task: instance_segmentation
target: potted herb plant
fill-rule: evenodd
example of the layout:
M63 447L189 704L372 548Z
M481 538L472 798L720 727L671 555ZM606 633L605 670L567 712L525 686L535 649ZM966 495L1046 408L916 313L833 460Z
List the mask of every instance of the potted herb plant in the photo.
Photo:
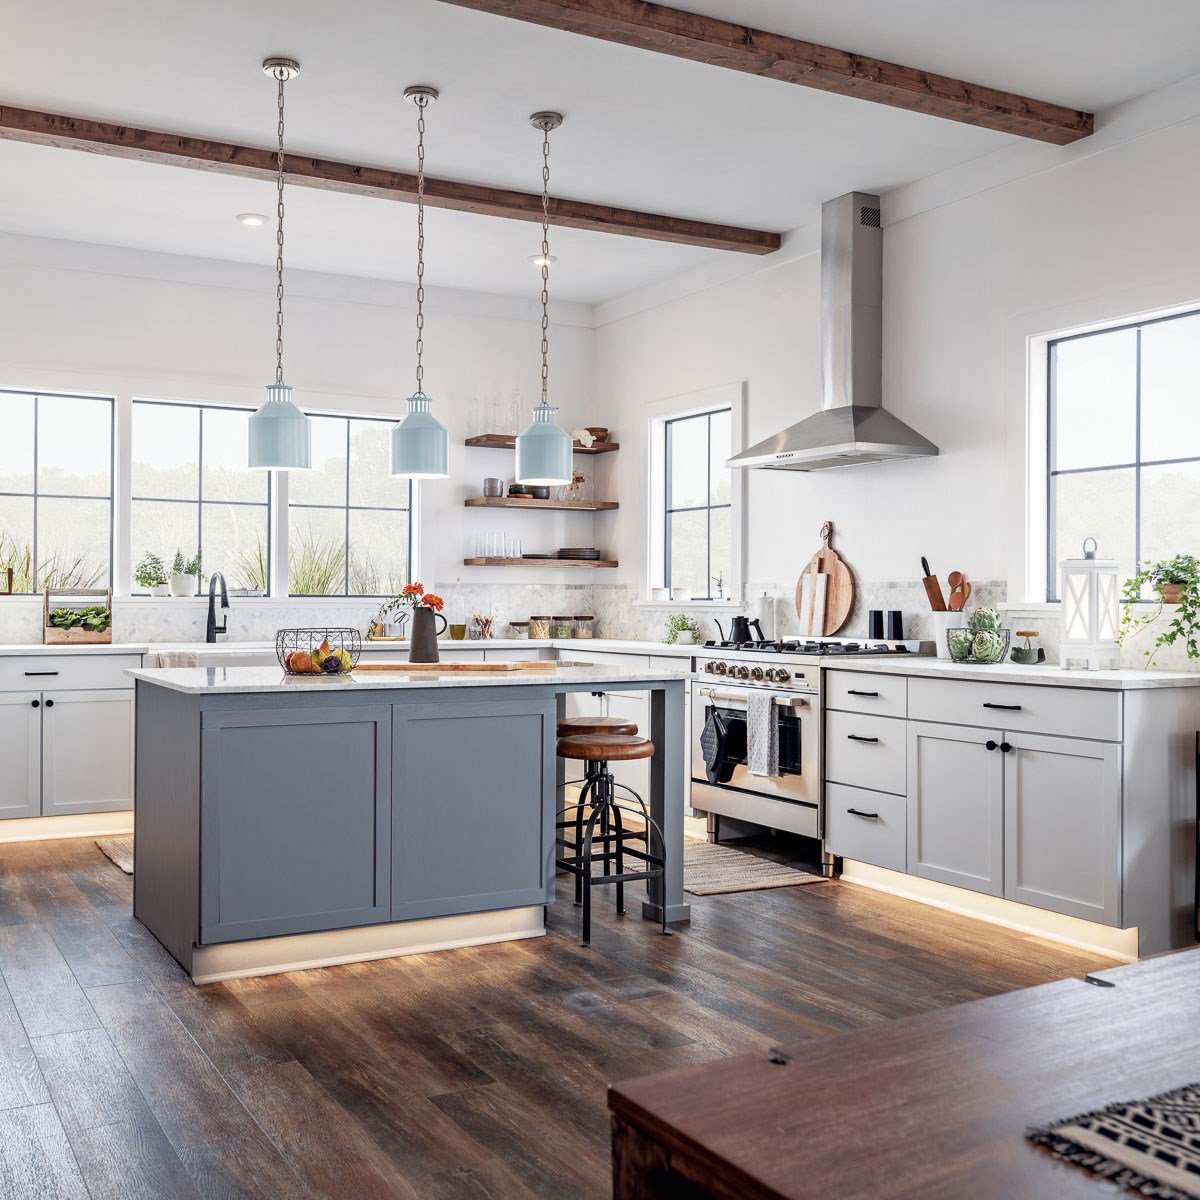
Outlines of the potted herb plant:
M165 596L169 594L169 579L165 565L160 557L152 552L147 552L139 562L134 573L134 578L139 587L146 589L153 596Z
M676 644L687 645L695 643L700 637L700 629L697 621L682 612L671 615L668 619L664 640L665 644Z
M199 551L192 559L185 559L178 548L171 568L170 585L170 594L174 597L185 597L194 596L199 591L200 583L199 577L201 568L201 561Z
M1176 606L1165 626L1155 639L1153 649L1145 651L1151 666L1159 650L1180 641L1185 645L1188 658L1200 659L1200 562L1193 555L1181 554L1171 559L1147 565L1125 582L1122 593L1123 605L1120 634L1122 641L1152 624L1163 614L1164 605ZM1157 600L1142 616L1137 615L1134 606L1140 602L1146 586L1155 593Z

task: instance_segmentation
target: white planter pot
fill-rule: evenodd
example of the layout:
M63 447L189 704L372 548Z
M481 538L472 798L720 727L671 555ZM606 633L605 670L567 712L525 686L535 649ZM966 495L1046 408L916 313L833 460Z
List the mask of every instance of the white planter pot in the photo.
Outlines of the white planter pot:
M197 591L197 581L195 576L186 574L172 574L169 586L171 597L189 597L195 595Z
M671 595L672 602L690 602L693 597L692 589L683 587L672 588Z
M150 594L154 597L166 597L171 594L170 583L163 583L150 588Z
M679 631L676 637L676 644L687 645L694 644L694 637L692 631Z

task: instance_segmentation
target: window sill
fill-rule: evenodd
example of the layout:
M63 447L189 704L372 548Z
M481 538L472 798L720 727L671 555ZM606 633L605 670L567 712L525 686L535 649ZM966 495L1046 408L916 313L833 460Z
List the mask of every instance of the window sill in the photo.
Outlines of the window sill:
M665 610L694 609L704 611L729 611L738 612L743 610L745 605L734 600L680 601L657 601L639 600L634 602L634 607L641 609L658 610Z
M1012 616L1049 617L1058 616L1061 612L1061 602L1005 602L996 606L999 611Z

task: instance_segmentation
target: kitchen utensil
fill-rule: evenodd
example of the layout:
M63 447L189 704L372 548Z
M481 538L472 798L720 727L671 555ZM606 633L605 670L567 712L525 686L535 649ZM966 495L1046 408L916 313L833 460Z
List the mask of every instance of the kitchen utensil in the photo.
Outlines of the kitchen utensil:
M530 497L531 493L531 488L527 485L518 483L514 483L508 486L508 495L511 497Z
M548 500L550 497L550 488L546 485L530 485L529 490L529 494L532 498L542 500Z
M831 547L833 523L826 521L821 529L821 546L805 567L803 574L826 577L824 584L814 583L814 588L825 590L823 596L814 591L813 610L813 633L817 636L831 636L843 627L849 617L854 597L854 581L850 570ZM796 606L799 614L802 597L802 583L798 582L796 592Z
M730 623L730 629L729 640L735 643L747 643L752 640L748 618L741 614L732 616Z
M434 663L419 663L405 662L382 663L361 661L353 668L357 671L400 672L430 671L439 673L462 672L478 672L482 673L511 672L523 670L554 670L560 665L555 661L543 660L523 662L498 661L492 662L463 662L445 661Z
M963 611L967 599L969 595L969 586L962 572L956 570L949 573L947 577L947 584L949 588L946 604L948 609L955 612Z
M887 614L887 639L893 641L899 641L903 640L903 613L899 610L889 610Z
M1039 665L1045 662L1046 656L1044 648L1033 646L1032 640L1039 636L1038 632L1033 630L1018 631L1015 636L1025 639L1023 645L1012 647L1010 654L1011 661L1020 665Z
M802 595L800 616L800 633L806 637L824 636L824 619L828 582L828 575L807 573L802 578Z
M874 640L882 640L884 637L884 615L882 610L869 610L868 615L868 637Z
M947 606L938 579L931 572L927 558L921 557L921 563L924 574L922 580L932 611L937 612L947 611Z
M759 618L749 618L748 625L750 629L754 630L756 641L763 642L767 640L765 636Z

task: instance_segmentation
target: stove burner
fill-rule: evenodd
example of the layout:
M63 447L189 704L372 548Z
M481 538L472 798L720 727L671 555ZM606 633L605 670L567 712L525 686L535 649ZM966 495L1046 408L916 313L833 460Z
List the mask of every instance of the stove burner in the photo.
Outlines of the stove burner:
M764 654L789 654L839 656L867 654L909 653L908 647L901 645L892 645L882 642L876 643L846 642L812 639L784 639L773 641L740 642L708 640L704 644L704 648L711 649L760 652Z

